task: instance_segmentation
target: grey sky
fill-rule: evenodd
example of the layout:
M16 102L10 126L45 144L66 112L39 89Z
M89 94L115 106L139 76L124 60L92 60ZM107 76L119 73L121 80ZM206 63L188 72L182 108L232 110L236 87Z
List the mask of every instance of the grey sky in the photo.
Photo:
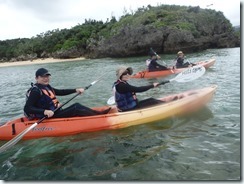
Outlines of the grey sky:
M229 19L233 25L240 25L240 0L206 0L202 1L198 0L129 0L119 0L115 1L109 0L45 0L38 1L34 0L0 0L0 40L19 38L27 37L28 38L49 30L57 29L70 28L83 23L85 19L92 19L105 21L112 16L118 18L123 15L125 9L130 12L135 10L139 7L150 5L155 6L161 4L171 4L191 6L199 6L202 8L210 8L223 12L227 19Z

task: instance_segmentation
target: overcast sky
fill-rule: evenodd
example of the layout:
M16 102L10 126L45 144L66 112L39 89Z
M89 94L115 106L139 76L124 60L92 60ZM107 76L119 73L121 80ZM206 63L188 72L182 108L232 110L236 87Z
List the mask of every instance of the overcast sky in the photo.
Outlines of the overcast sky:
M240 25L240 5L242 1L236 0L38 0L0 0L0 40L19 38L30 38L40 33L59 28L60 29L66 28L70 29L78 24L83 24L85 19L92 19L105 21L115 15L118 21L118 18L123 15L125 8L130 14L131 10L135 10L139 7L150 5L154 6L162 4L171 4L191 6L199 6L202 8L208 8L223 12L227 19L229 19L233 26Z

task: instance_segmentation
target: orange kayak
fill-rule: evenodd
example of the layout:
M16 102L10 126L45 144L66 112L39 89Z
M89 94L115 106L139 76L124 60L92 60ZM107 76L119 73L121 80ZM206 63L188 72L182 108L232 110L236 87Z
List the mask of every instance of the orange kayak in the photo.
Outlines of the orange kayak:
M177 74L183 71L188 68L177 68L179 69L174 69L158 71L150 72L146 70L142 71L139 72L131 76L131 78L150 78L165 77L173 74ZM206 69L210 67L215 64L215 59L211 59L207 61L200 61L193 64L195 64L204 66Z
M89 132L113 129L117 129L124 128L141 124L154 122L160 120L179 114L191 113L197 110L202 107L210 101L212 97L216 90L217 86L213 84L213 86L192 90L187 91L177 94L170 95L159 99L165 102L164 103L147 108L143 109L130 111L126 112L118 112L116 106L113 106L108 114L102 115L91 116L83 117L61 118L55 118L47 119L42 122L35 127L24 136L23 139L32 139L44 137L66 136L80 133L85 132ZM37 121L38 120L34 120L30 121L24 117L23 117L8 122L0 127L0 140L10 140ZM103 110L109 107L107 105L102 107L94 107L94 109L99 110Z

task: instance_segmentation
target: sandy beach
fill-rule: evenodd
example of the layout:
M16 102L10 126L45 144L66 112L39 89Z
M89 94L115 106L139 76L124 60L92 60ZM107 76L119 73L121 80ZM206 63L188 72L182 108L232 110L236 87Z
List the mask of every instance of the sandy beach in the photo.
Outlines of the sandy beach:
M78 57L80 58L68 59L57 59L51 58L41 59L31 60L33 61L29 60L25 61L9 62L5 62L1 63L0 61L0 67L16 66L25 65L41 64L50 63L62 62L73 61L78 61L86 59L83 57Z

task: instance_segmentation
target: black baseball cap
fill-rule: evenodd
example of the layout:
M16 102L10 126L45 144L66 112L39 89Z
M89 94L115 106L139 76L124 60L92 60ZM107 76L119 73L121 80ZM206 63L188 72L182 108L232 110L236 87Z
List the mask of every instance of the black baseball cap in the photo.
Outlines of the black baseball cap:
M43 68L39 68L36 72L36 77L41 76L41 77L49 75L50 76L51 75L48 71L47 69Z

